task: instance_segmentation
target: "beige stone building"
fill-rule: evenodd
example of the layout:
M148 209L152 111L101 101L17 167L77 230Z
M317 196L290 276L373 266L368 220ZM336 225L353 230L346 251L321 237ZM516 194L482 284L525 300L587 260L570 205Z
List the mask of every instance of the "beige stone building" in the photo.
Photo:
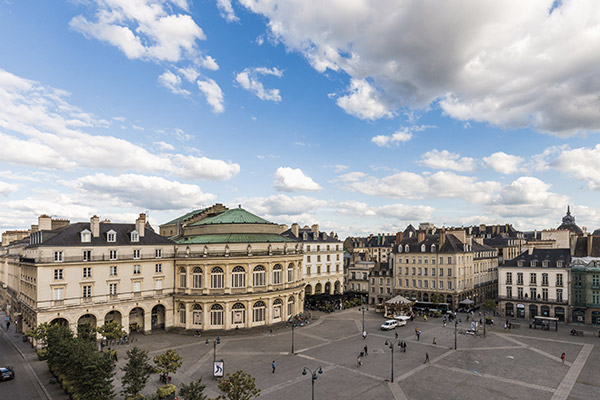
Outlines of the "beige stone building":
M5 246L0 261L0 279L2 283L2 300L12 318L17 320L20 328L23 332L45 322L55 322L69 325L75 330L78 324L90 324L96 327L116 319L126 328L147 332L153 329L162 329L171 326L173 312L171 292L173 286L174 246L172 242L154 232L146 222L146 215L141 213L139 218L131 224L102 221L96 215L88 222L71 224L65 220L54 220L44 215L40 217L38 225L33 227L28 238Z
M343 293L344 272L343 269L343 244L332 231L329 235L328 233L319 231L319 225L316 224L309 228L308 226L301 228L296 224L292 224L291 228L283 233L284 236L301 243L303 250L303 264L302 271L305 283L305 293L307 296L315 294L339 294Z
M282 322L303 311L304 293L304 279L302 273L303 252L301 243L282 235L285 227L265 220L240 208L222 211L217 209L190 218L189 214L168 223L179 227L179 235L173 238L176 243L175 286L173 299L176 311L174 326L184 329L221 330L266 326Z

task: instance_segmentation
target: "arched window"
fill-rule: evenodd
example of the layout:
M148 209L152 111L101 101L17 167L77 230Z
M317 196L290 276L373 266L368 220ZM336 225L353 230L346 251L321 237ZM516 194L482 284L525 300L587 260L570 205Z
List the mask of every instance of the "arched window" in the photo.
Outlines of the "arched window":
M202 288L202 276L203 272L201 268L196 266L193 270L193 288L198 289Z
M264 322L265 320L265 311L266 307L264 302L262 301L257 301L253 306L253 322Z
M253 270L253 285L256 286L265 286L265 277L266 271L264 266L260 265L257 265Z
M293 296L291 296L288 298L287 311L288 316L289 316L293 315L294 311L294 306L295 300Z
M185 325L186 323L186 307L184 303L180 303L179 306L179 320L180 324Z
M219 267L214 267L211 271L211 288L214 289L222 289L224 286L224 276L223 269Z
M425 252L426 250L426 245L424 244L422 244L421 248L421 252Z
M408 252L406 253L410 252L410 248L408 244L406 245L405 246L405 252Z
M275 299L273 303L273 319L279 319L281 318L281 314L282 308L283 303L281 299Z
M182 288L186 288L187 284L186 285L187 276L186 269L183 267L181 267L179 271L180 271L180 287Z
M287 271L287 282L290 283L294 281L294 265L290 263L288 266Z
M233 268L232 273L232 287L235 288L242 288L246 286L245 279L245 272L246 272L244 268L240 266L237 266Z
M283 283L282 282L282 266L278 264L276 264L273 268L273 282L271 282L275 285Z
M398 252L401 253L402 253L402 245L400 245L402 244L398 245Z
M223 309L222 305L218 304L214 304L211 308L210 312L211 314L211 325L216 326L224 325L223 324Z
M232 323L235 324L244 324L245 322L245 312L246 308L244 304L240 303L235 303L232 307Z
M193 324L196 325L202 325L202 306L199 304L194 304L193 307Z
M431 252L434 253L436 252L436 245L434 244L432 244L431 248Z

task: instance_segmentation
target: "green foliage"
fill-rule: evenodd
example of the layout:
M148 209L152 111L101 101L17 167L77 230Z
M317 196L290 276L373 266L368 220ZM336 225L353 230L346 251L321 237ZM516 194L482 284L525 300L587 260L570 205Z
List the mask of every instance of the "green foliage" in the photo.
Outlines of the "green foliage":
M157 394L159 399L173 399L177 390L176 386L172 384L166 384L168 385L164 385L157 388Z
M113 322L106 323L98 329L97 327L97 332L107 339L110 340L118 339L126 335L126 333L120 323L116 321L111 321Z
M155 372L154 367L149 362L148 351L144 351L137 347L134 347L127 351L128 362L121 370L125 373L121 380L123 388L121 393L127 397L132 397L138 395L145 387L151 374Z
M200 378L199 380L190 382L189 384L183 384L179 391L179 396L184 400L208 400L208 397L204 393L205 385L202 384L202 380Z
M153 360L156 365L155 371L161 374L167 374L171 373L175 374L178 368L182 365L183 361L181 356L179 356L175 350L169 349L163 354L158 355L153 358Z
M437 304L442 303L444 298L443 295L442 295L438 293L433 293L430 298L430 301L433 303Z
M218 399L237 400L248 400L254 397L259 397L261 390L256 387L255 378L247 374L240 370L238 370L233 375L227 374L226 377L218 382L218 386L223 395L219 396Z
M49 352L47 348L44 348L36 350L36 354L37 354L39 360L43 361L48 359L48 354Z
M482 303L482 307L487 311L491 311L490 312L495 310L497 306L495 300L491 299L487 299Z
M36 344L41 344L43 348L47 346L47 331L48 329L51 325L47 322L38 325L36 328L28 330L26 333L26 335L33 338L39 343Z
M92 325L88 324L79 324L77 327L77 337L83 339L83 340L94 341L96 340L96 330Z

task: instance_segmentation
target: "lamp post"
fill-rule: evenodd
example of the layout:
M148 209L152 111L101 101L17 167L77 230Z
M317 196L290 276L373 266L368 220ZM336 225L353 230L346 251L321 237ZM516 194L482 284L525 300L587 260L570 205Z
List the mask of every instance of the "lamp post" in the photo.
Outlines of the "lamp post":
M454 349L457 350L457 332L458 320L455 316L455 341L454 345L455 343Z
M391 352L391 377L390 382L394 383L394 345L396 344L400 345L401 340L399 339L397 340L386 340L384 344L390 348Z
M294 353L294 331L296 324L294 323L292 323L291 330L292 328L292 333L291 352L292 356Z
M216 345L219 344L220 344L220 337L217 337L217 338L213 340L213 366L216 361ZM209 345L209 339L206 339L205 344Z
M311 374L312 388L312 400L314 400L315 396L314 395L314 388L315 382L318 378L318 374L322 374L323 372L321 366L318 367L318 368L313 371L308 368L304 367L303 372L302 370L302 375L306 375L309 373Z
M360 310L362 311L362 331L365 332L365 310L368 311L368 307L366 308L364 304L364 302L361 306ZM362 300L362 297L361 298Z

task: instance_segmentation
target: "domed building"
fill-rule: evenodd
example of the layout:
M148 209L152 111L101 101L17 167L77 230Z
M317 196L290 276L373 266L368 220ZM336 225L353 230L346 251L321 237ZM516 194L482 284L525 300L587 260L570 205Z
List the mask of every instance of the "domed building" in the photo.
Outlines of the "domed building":
M220 204L205 210L189 213L160 227L178 232L171 239L176 242L175 286L174 293L175 319L174 326L186 329L225 330L266 326L285 321L291 316L302 312L304 299L304 282L302 274L302 244L280 234L287 228L257 216L241 208L227 209Z
M571 215L570 210L570 206L568 206L566 215L562 218L562 224L556 229L561 230L567 230L571 231L571 233L578 235L582 235L583 233L582 229L575 223L575 217Z

